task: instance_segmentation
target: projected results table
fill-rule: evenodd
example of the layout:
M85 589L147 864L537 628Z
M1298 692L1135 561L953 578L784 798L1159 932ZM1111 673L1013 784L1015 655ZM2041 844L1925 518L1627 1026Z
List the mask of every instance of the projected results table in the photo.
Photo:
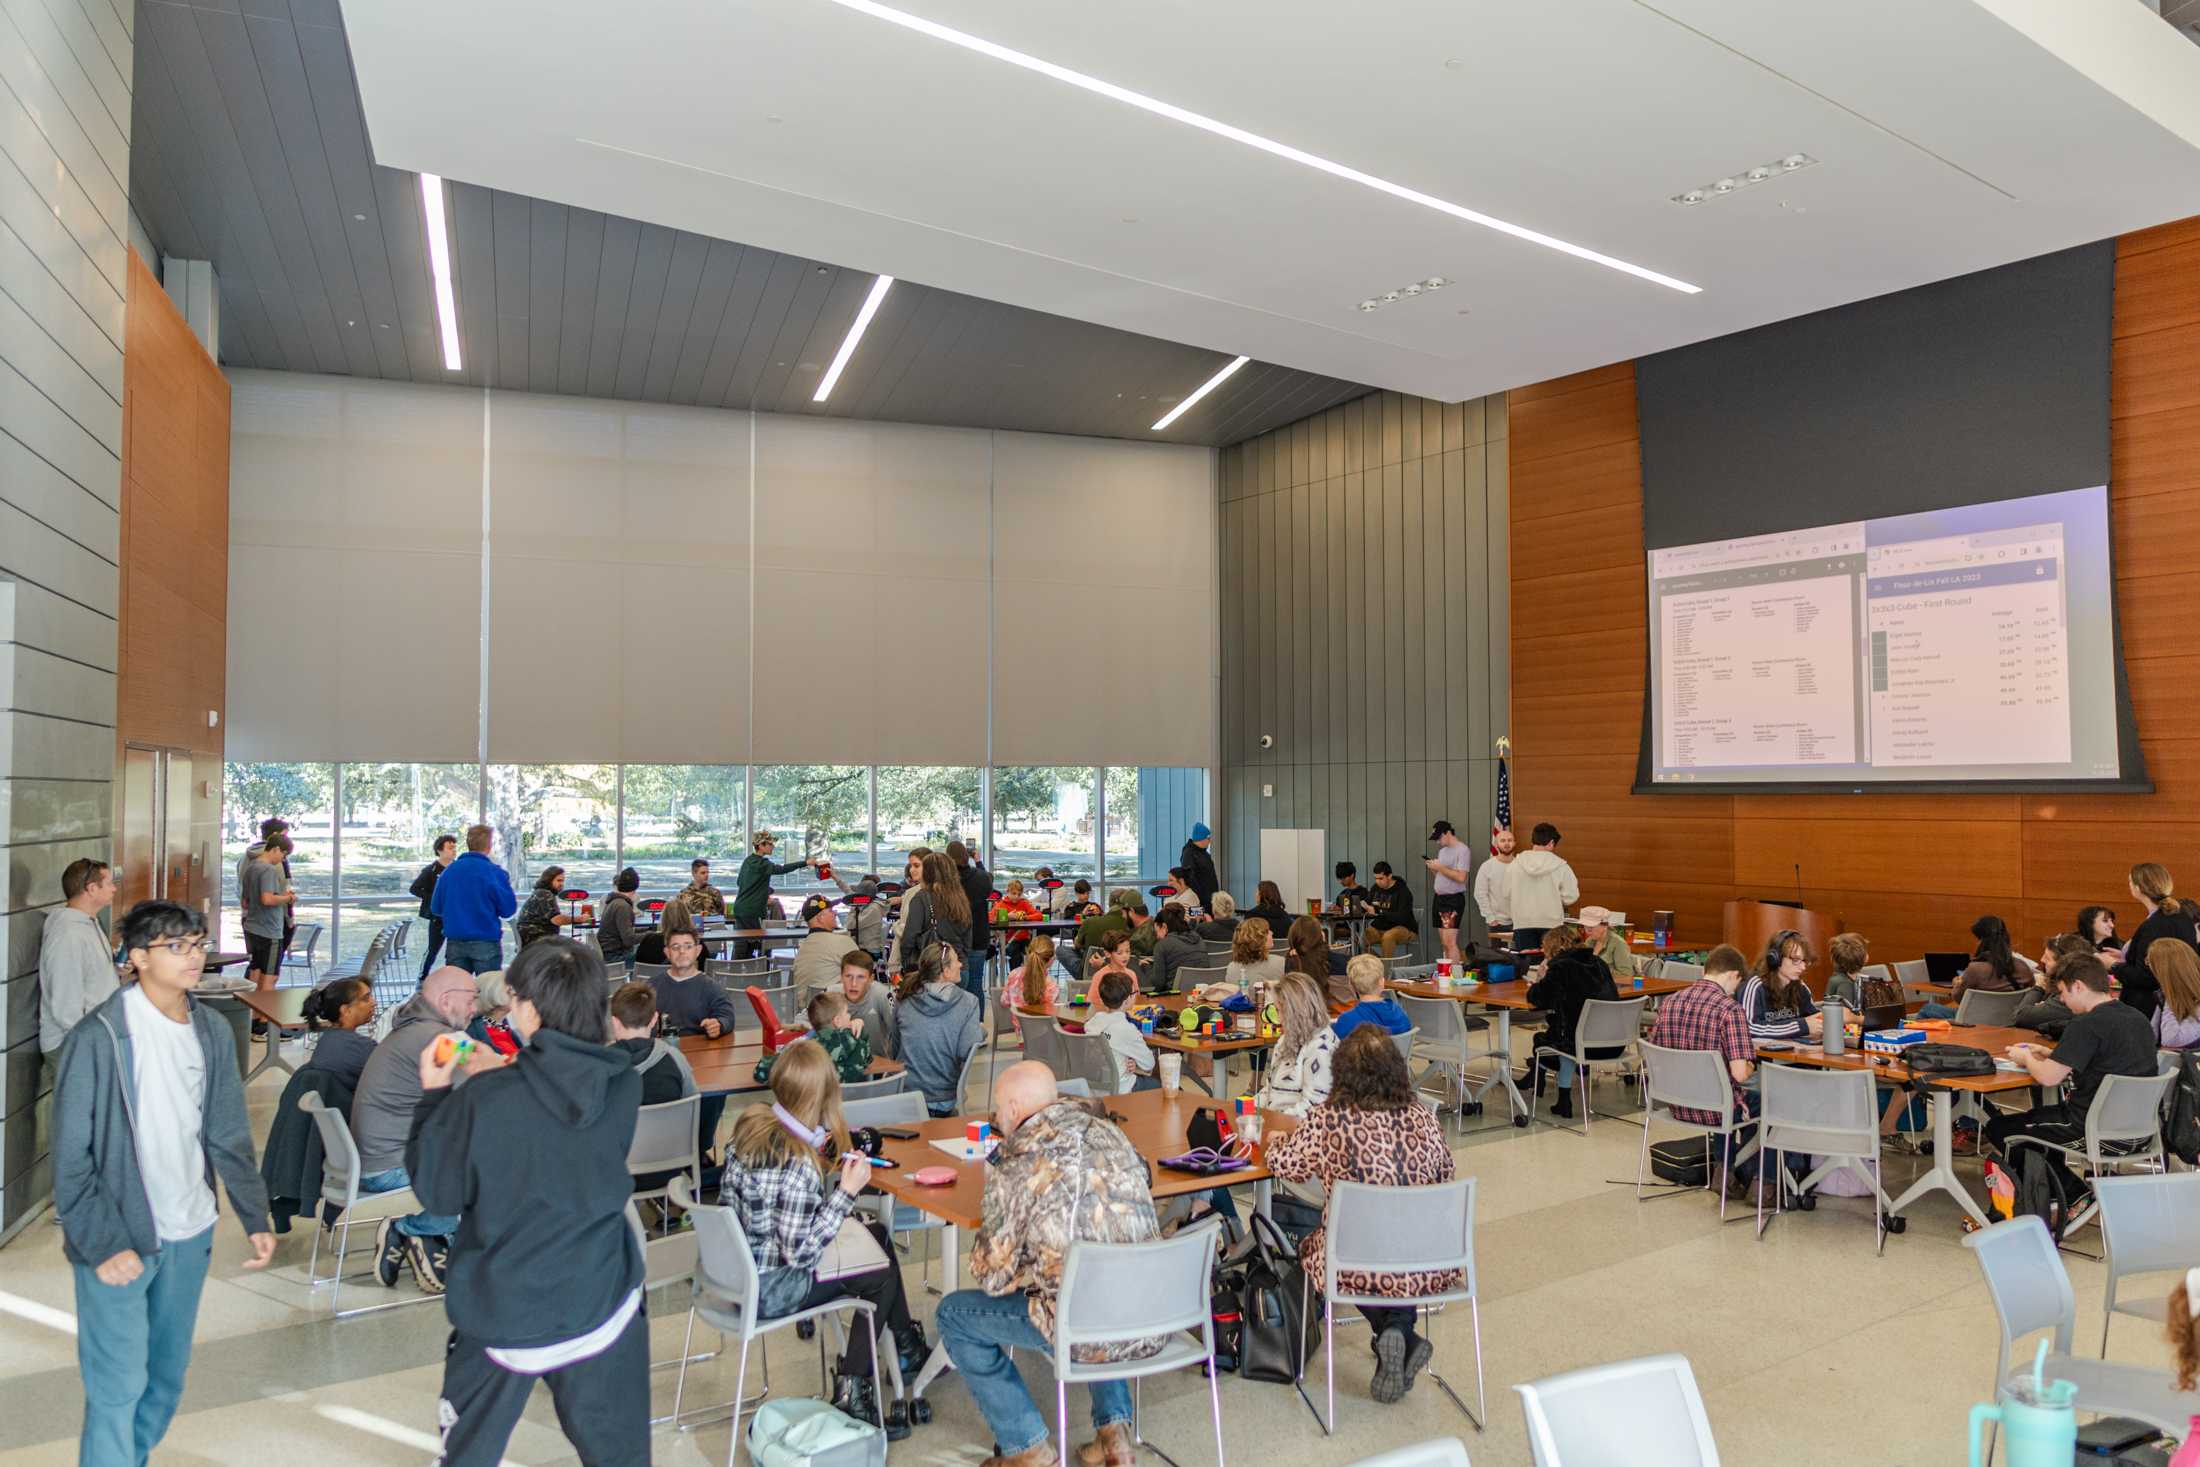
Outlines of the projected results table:
M1869 550L1866 589L1871 762L1879 767L1966 764L2061 764L2071 759L2072 731L2063 529L2059 522L1879 546Z

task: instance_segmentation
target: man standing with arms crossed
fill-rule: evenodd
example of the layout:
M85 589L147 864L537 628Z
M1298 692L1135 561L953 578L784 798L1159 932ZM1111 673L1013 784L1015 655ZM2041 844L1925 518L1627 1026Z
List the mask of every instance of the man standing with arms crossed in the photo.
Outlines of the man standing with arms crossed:
M1432 915L1440 936L1443 959L1456 963L1459 957L1459 934L1464 922L1471 853L1448 820L1438 820L1432 827L1429 838L1438 844L1438 855L1423 862L1433 877Z
M433 912L432 900L435 889L443 870L451 864L457 852L457 836L444 833L433 842L433 859L419 872L410 888L410 893L419 900L418 915L429 923L425 954L419 977L422 981L434 968L437 955L444 941L443 923Z
M40 1047L43 1073L36 1119L37 1133L50 1138L52 1097L62 1042L74 1026L115 992L118 985L110 940L98 922L98 913L111 905L116 891L112 869L104 862L80 857L66 867L61 878L65 904L48 912L43 925L38 962Z

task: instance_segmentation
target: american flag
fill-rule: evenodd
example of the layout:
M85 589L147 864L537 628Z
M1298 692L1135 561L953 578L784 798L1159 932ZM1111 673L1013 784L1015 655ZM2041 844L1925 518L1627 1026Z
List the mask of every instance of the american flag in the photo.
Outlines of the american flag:
M1497 835L1510 827L1512 818L1509 773L1505 757L1500 753L1497 764L1495 799L1491 840L1491 855L1496 854Z

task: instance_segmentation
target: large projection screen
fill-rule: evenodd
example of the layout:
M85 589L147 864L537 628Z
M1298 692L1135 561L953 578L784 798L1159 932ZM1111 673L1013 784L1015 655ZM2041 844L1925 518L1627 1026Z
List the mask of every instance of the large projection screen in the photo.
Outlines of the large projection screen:
M1636 788L1640 792L2016 789L2145 790L2147 785L2120 667L2109 529L2108 378L2114 247L2105 244L2061 253L1653 356L1638 363L1647 595L1647 687Z

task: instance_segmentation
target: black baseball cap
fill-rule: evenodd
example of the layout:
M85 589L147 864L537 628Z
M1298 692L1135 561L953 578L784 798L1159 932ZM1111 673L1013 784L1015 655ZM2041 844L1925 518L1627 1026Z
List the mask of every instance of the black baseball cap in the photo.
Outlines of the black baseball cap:
M1434 841L1447 834L1456 834L1454 825L1447 820L1438 820L1432 827L1427 839L1429 841Z

